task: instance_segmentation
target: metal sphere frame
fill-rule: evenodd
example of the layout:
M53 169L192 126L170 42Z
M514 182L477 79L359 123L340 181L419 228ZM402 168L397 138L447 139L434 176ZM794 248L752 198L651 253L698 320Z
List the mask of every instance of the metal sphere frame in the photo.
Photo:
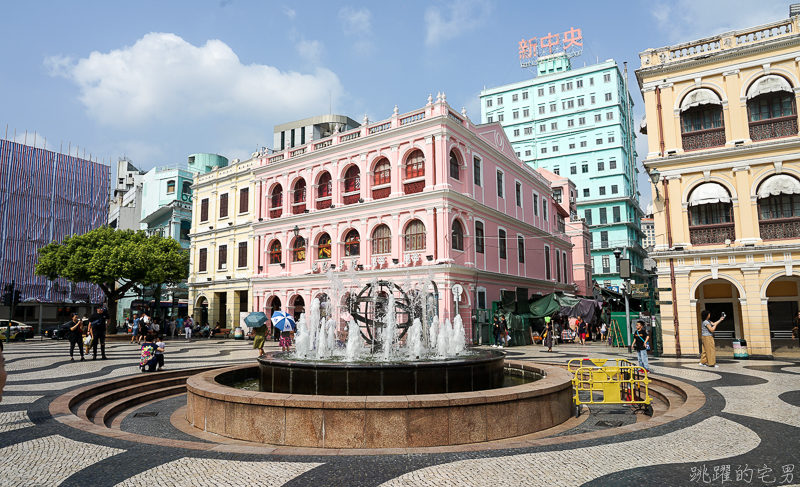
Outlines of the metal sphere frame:
M392 282L380 279L376 284L376 288L373 293L373 283L366 284L356 297L350 301L349 308L350 314L359 326L361 337L370 345L380 345L380 337L377 332L385 326L385 322L378 320L377 312L380 306L388 312L393 312L397 315L405 315L405 320L395 324L400 332L398 339L402 339L412 324L416 314L412 308L411 300L405 291L398 285ZM389 293L394 293L399 291L400 297L395 296L395 310L388 311Z

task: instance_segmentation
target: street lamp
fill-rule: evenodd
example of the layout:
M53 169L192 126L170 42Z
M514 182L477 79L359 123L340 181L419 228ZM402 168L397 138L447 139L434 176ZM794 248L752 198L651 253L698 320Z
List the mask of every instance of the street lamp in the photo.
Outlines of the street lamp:
M297 237L299 235L300 231L299 227L296 225L292 231L293 231L295 237Z
M649 176L656 190L656 201L660 201L660 196L658 190L658 183L660 180L661 173L655 168L654 168L650 171Z

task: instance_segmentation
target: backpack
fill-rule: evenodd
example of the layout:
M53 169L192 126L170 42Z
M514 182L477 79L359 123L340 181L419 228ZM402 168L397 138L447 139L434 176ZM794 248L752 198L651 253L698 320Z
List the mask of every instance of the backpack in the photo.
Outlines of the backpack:
M152 358L153 360L155 348L154 344L150 343L145 343L141 350L140 367L145 367Z

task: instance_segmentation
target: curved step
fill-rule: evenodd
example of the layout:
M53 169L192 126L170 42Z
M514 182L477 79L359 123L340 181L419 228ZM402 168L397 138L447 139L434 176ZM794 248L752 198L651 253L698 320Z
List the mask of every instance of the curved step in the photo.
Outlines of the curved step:
M151 391L148 391L124 397L107 404L97 411L92 420L93 423L100 426L110 427L109 422L119 413L143 403L170 396L182 394L186 392L186 386L183 384Z
M165 387L169 387L179 385L185 385L188 376L183 377L161 378L158 380L112 389L108 391L88 397L78 407L76 413L78 417L91 421L95 415L95 411L112 402L141 393L145 393Z
M153 382L153 375L147 373L130 376L108 381L95 385L82 388L69 395L68 407L76 415L80 404L90 398L110 391L127 387L139 384ZM218 366L212 366L210 367L203 367L170 371L158 372L158 380L169 379L179 377L187 377L210 370L221 368Z

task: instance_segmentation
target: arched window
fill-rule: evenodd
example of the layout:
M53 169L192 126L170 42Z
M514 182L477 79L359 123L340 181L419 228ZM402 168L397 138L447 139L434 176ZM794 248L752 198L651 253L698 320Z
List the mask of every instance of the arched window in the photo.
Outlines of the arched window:
M304 238L300 236L295 238L292 248L293 258L293 262L300 262L305 261L306 247L306 243Z
M421 177L425 176L425 158L423 152L418 149L412 152L406 159L406 166L405 170L406 174L406 179Z
M793 89L785 78L775 75L768 75L760 78L754 82L748 90L747 99L750 138L754 141L798 135L797 111Z
M360 256L360 236L358 232L354 228L346 234L344 246L345 246L345 256Z
M331 184L332 178L329 172L324 172L319 178L317 193L317 198L323 198L332 196L332 186Z
M425 238L425 228L423 223L419 220L414 219L406 227L404 241L405 239L405 251L414 251L425 250L426 245Z
M273 189L270 198L270 207L269 214L270 218L277 218L282 215L283 205L283 195L282 186L278 183Z
M372 235L372 254L387 254L391 252L391 231L388 226L382 224L375 228Z
M345 186L345 193L360 191L360 171L357 166L353 165L346 171L344 184Z
M452 249L462 251L464 250L464 231L462 226L459 220L454 220L452 227Z
M331 238L327 233L323 233L319 238L318 243L318 259L331 259Z
M301 178L296 183L292 192L293 196L293 203L302 203L306 202L306 184L305 180Z
M390 165L389 161L385 158L382 158L375 166L374 170L374 174L373 185L376 186L385 184L389 184L391 182Z
M683 148L685 151L724 146L726 141L722 111L722 103L718 95L710 89L701 88L690 92L684 99L681 105L681 125Z
M167 183L167 193L174 193L176 189L176 181L174 180L169 180Z
M282 246L278 240L275 240L270 244L269 251L270 264L280 264L282 261Z
M455 151L450 151L449 165L450 177L454 179L459 180L459 174L460 166L459 162L458 157Z
M771 176L761 183L757 192L759 212L759 223L760 235L763 240L769 240L793 238L800 238L800 181L791 176L783 174Z
M283 196L282 185L278 184L272 189L270 208L281 208L283 204Z
M735 234L732 207L730 195L722 185L710 182L701 184L694 189L689 197L690 237L692 245L716 244L725 243L725 240L735 240Z

